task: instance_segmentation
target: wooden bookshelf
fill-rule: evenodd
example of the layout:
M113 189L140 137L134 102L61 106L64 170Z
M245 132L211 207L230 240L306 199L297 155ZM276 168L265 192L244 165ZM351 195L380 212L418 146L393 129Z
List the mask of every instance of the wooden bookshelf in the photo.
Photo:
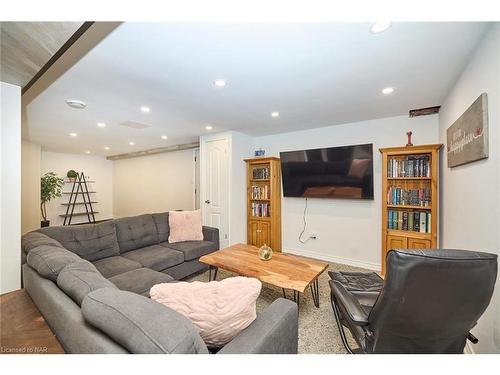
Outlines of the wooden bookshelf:
M438 247L438 216L439 192L438 188L439 178L439 152L442 146L441 144L385 148L380 149L382 156L382 250L381 255L382 275L385 276L385 260L388 251L395 248L417 249ZM415 222L420 215L424 215L425 230L420 228L421 221L415 229ZM417 164L421 159L425 165L424 170ZM422 195L415 196L416 192L422 191ZM394 165L393 160L397 161L397 166ZM402 218L406 217L406 225ZM417 197L420 204L416 204ZM410 224L410 214L412 216Z
M259 247L265 244L271 247L273 251L281 251L281 180L280 159L275 157L257 157L259 158L246 159L247 167L247 243ZM256 209L256 205L260 205L261 209ZM267 212L263 208L267 206ZM266 170L265 175L263 170Z

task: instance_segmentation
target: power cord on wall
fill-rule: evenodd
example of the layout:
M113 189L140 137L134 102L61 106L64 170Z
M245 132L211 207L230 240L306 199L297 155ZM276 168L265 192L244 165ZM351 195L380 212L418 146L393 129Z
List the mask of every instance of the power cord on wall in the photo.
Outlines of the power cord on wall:
M308 200L309 199L305 198L305 206L303 214L303 228L298 238L299 242L300 242L303 244L307 243L311 238L311 237L306 238L308 239L302 240L302 237L305 231L307 226L306 215L308 204Z

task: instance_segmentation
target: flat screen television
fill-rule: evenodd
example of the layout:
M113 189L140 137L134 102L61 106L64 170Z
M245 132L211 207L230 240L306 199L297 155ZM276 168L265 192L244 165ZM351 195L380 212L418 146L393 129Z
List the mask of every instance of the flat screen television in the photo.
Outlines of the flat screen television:
M374 199L373 182L373 144L368 144L357 145L282 152L280 154L284 197L336 198L357 199Z

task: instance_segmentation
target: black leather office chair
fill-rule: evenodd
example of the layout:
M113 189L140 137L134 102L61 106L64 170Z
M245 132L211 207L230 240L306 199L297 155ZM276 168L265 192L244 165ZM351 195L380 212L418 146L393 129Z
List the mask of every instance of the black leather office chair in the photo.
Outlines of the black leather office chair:
M391 250L386 257L386 276L384 281L375 273L330 272L331 302L344 346L349 353L463 353L467 338L474 343L478 341L470 332L487 307L492 296L497 274L497 255L474 251L436 249L438 250ZM350 330L359 347L355 349L350 348L344 330L344 326Z

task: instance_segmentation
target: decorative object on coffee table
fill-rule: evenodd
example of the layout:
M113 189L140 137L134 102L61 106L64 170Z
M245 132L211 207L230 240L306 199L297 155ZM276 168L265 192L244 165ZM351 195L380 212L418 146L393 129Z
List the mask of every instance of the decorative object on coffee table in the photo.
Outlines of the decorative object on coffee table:
M270 261L261 261L259 257L259 248L249 245L240 243L218 251L202 256L199 260L203 263L208 264L211 268L216 270L219 268L244 276L257 278L262 282L276 286L283 289L283 294L286 299L286 289L292 290L294 294L294 301L299 303L300 293L304 293L308 287L310 287L315 306L319 308L319 291L318 278L325 270L329 264L316 260L297 256L289 254L275 253Z
M61 197L61 191L64 181L63 179L59 177L53 172L49 172L41 177L41 198L40 196L41 203L40 207L43 220L41 223L41 227L47 227L50 225L50 221L47 219L47 215L46 204L51 200L57 197Z
M273 252L271 248L266 244L265 244L259 248L259 255L260 259L266 261L271 259L273 255Z

